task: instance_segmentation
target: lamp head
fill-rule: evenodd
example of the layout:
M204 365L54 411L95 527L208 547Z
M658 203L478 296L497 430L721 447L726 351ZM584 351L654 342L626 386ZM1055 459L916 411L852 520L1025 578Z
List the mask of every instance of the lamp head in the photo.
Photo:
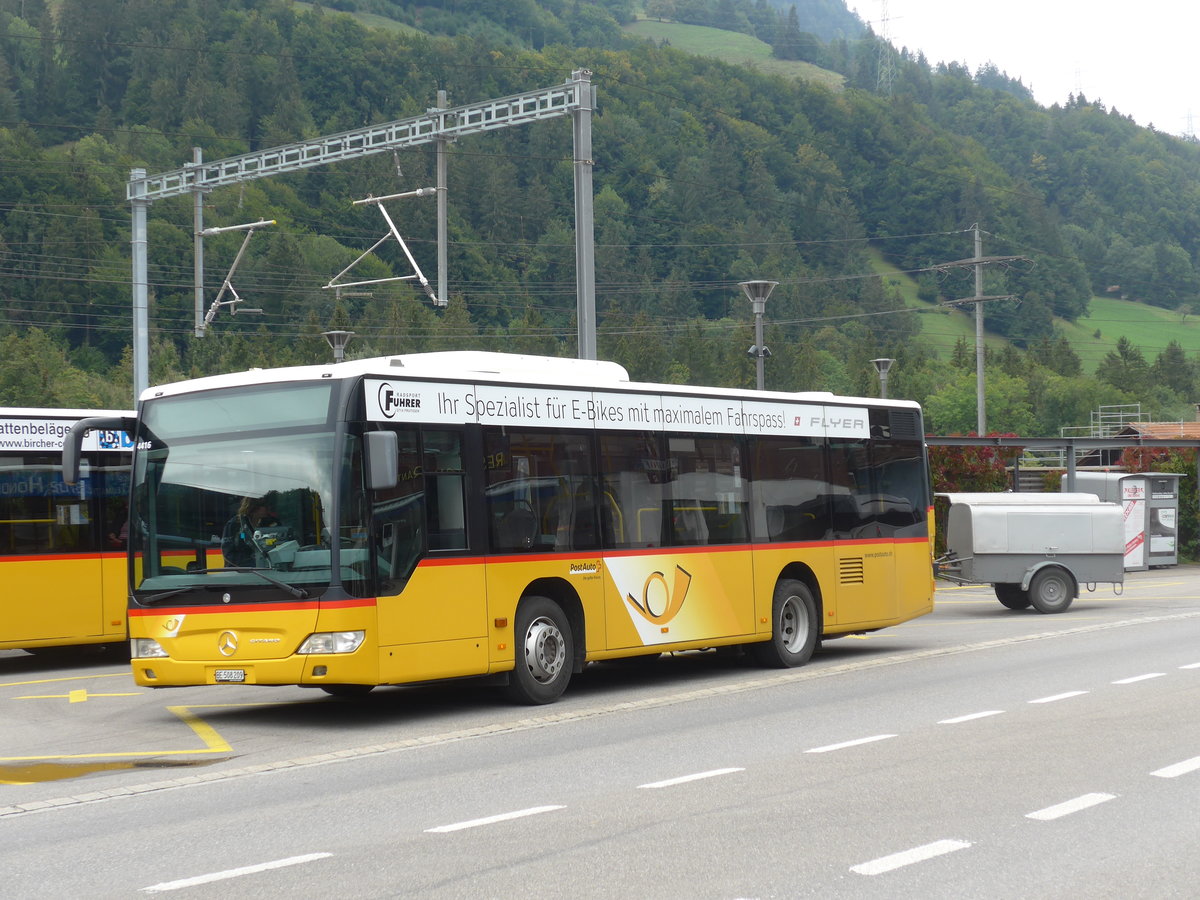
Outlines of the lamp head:
M752 280L744 282L740 282L740 286L747 297L751 301L755 313L763 313L766 301L779 282L766 280Z

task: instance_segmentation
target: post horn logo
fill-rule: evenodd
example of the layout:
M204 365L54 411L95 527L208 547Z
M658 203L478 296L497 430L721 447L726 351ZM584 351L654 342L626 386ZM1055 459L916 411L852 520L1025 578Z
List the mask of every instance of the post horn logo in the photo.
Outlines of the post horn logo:
M663 572L656 571L649 574L644 582L641 601L634 598L632 594L626 594L629 605L649 622L658 625L666 625L679 613L685 601L692 577L688 572L677 565L675 569L673 585L669 585Z

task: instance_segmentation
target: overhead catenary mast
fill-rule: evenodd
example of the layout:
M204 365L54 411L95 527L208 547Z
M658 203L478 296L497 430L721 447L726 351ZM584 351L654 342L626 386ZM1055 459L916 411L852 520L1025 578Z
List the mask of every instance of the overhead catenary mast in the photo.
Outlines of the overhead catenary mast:
M131 212L134 398L148 386L148 276L146 219L152 201L187 194L196 195L223 186L435 142L443 152L446 143L461 137L565 115L572 115L575 177L578 357L596 359L595 318L594 243L591 186L591 116L596 104L590 69L576 69L562 85L453 108L440 108L444 95L439 94L439 107L428 110L424 115L335 134L205 164L196 151L191 165L151 177L143 168L133 168L126 188ZM196 253L202 253L202 225L197 201ZM444 229L439 227L439 254L444 253ZM197 299L197 330L202 303ZM444 203L439 202L439 214L444 214Z

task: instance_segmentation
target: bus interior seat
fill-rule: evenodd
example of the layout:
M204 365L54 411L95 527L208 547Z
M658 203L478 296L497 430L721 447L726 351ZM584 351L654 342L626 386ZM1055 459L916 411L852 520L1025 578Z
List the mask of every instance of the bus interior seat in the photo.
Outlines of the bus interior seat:
M538 534L538 519L534 512L526 506L516 506L505 514L497 525L495 537L497 550L525 550L531 548Z

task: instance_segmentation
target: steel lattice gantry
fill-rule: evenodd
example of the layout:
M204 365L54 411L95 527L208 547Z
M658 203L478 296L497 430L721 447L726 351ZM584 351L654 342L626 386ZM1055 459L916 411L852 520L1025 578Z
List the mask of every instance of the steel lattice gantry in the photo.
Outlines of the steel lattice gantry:
M201 162L198 150L194 162L179 169L151 176L143 169L132 169L126 195L132 206L132 261L134 328L134 378L135 400L148 385L148 322L147 209L152 201L191 193L196 199L197 239L199 243L201 195L213 188L434 142L444 143L458 138L570 114L573 119L573 131L579 358L595 359L594 236L592 202L591 114L596 105L590 70L579 69L562 85L464 106L428 110L424 115L308 140L212 162ZM439 184L439 202L445 197L444 184ZM197 281L203 280L198 261Z

